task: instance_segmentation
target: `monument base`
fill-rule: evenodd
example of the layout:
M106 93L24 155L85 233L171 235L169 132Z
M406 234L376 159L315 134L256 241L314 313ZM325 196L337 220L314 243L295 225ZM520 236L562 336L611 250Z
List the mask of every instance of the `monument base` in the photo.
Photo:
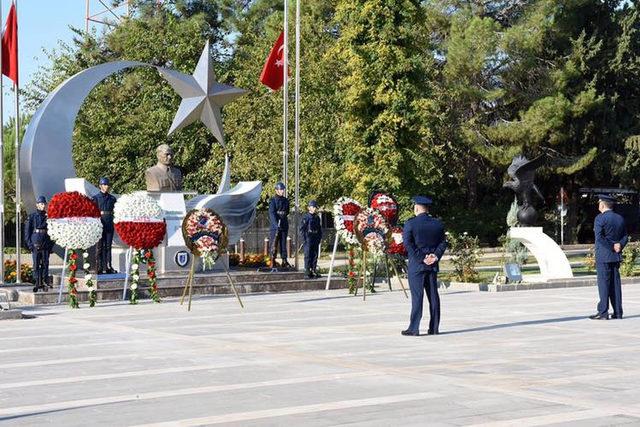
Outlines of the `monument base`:
M512 239L521 242L535 257L539 266L541 274L535 278L538 281L548 281L554 279L564 279L573 278L573 273L569 262L566 256L558 244L547 235L543 231L542 227L512 227L509 231L508 236ZM524 276L522 281L529 281Z

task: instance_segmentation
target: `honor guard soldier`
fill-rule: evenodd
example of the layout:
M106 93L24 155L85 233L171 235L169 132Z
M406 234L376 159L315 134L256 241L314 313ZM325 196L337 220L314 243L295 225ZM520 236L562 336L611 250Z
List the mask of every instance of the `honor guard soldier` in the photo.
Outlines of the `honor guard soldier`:
M32 251L33 273L35 284L33 291L36 292L41 289L46 291L49 281L49 260L50 252L53 247L53 243L48 234L47 229L46 198L41 196L36 199L36 211L29 215L24 233L24 239L28 248Z
M288 215L290 211L290 204L288 198L284 196L285 190L285 186L282 182L278 182L275 187L276 195L271 198L269 204L270 231L271 251L271 268L275 268L275 260L279 248L282 259L282 267L290 268L291 266L287 260L287 253L288 219Z
M621 283L619 269L622 258L622 252L628 241L625 222L622 216L614 212L615 199L609 195L600 195L598 208L600 212L596 217L594 223L595 245L595 256L599 297L599 302L597 306L597 313L589 318L596 320L609 320L609 300L613 309L612 319L622 319L623 313L622 306Z
M300 233L302 234L304 245L304 260L306 277L310 279L320 277L320 276L317 272L317 263L320 241L321 243L322 233L320 217L317 213L318 205L314 199L308 202L308 212L303 216L300 227Z
M112 258L111 254L114 231L114 221L113 211L116 199L113 195L109 193L110 187L110 182L108 178L102 177L99 182L100 191L97 195L93 196L93 200L97 205L101 214L101 220L103 227L102 236L96 246L97 274L112 274L117 272L112 267Z
M432 204L432 200L424 196L414 196L414 217L406 222L403 232L403 241L408 254L408 274L412 306L409 326L407 330L402 331L402 335L418 336L423 307L423 297L426 290L430 311L430 320L428 334L434 335L439 333L440 310L440 302L438 292L437 274L439 270L439 262L447 247L444 226L441 221L429 215L429 208Z

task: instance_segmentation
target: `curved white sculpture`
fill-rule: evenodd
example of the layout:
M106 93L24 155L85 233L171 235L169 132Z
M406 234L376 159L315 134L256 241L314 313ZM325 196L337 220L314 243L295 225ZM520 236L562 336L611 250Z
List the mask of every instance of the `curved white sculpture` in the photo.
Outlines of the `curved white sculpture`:
M518 241L524 244L537 260L543 280L573 278L573 273L569 262L566 256L560 247L556 242L543 232L542 227L512 227L508 234L511 239Z

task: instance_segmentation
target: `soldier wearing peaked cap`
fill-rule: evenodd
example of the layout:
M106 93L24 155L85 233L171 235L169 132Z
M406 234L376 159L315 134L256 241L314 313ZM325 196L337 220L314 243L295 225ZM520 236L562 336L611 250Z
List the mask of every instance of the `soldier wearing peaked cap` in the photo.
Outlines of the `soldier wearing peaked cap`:
M116 273L112 266L112 245L114 234L114 222L113 210L117 199L109 192L110 188L110 182L108 178L102 177L99 182L100 192L93 197L93 201L97 204L101 214L101 220L103 227L102 236L96 246L97 271L100 275L104 273L111 274Z
M285 186L282 182L278 182L275 186L276 195L271 198L269 204L270 231L271 253L271 267L275 268L275 260L279 248L282 259L282 267L290 268L292 266L288 263L287 244L288 230L289 226L288 221L288 215L290 212L290 204L289 200L285 195Z
M46 203L46 199L43 195L36 199L36 211L29 215L24 232L24 240L28 248L32 251L33 273L35 285L33 291L36 292L41 289L46 290L48 285L49 277L49 260L50 252L53 247L53 243L48 234L47 224Z
M308 202L308 212L303 216L299 230L303 238L304 246L304 260L306 277L310 279L320 277L317 271L317 263L319 247L322 237L322 233L320 217L317 213L318 205L314 199Z
M403 232L403 242L408 254L408 273L412 306L409 327L401 333L405 335L418 336L422 314L424 293L426 292L429 304L430 320L428 334L434 335L439 333L440 305L438 290L437 274L439 270L439 262L447 247L444 225L437 219L433 217L428 213L433 200L424 196L415 196L413 200L415 217L408 220L405 225Z
M621 284L619 269L622 258L622 252L628 241L625 222L622 216L614 212L615 198L609 195L599 195L598 206L600 214L596 216L594 223L595 245L595 256L599 297L599 302L597 306L597 313L589 317L594 320L605 320L609 319L608 307L610 301L613 308L612 318L621 319L623 315L622 305Z

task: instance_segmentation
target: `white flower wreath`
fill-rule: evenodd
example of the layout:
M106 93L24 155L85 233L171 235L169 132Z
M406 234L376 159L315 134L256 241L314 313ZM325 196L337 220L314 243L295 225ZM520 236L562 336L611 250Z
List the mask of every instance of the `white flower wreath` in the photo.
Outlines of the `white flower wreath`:
M333 206L334 222L334 226L338 235L346 244L353 245L359 245L359 242L355 234L347 229L345 224L345 220L353 221L356 215L345 215L342 208L347 204L354 204L362 209L360 203L349 197L340 197Z
M102 224L100 218L84 217L72 217L68 218L63 218L47 219L48 229L49 236L60 246L71 249L86 249L96 244L100 239L102 235Z
M114 223L131 221L140 222L161 222L164 217L163 212L157 201L150 197L144 192L133 192L135 193L125 194L120 196L114 207Z

